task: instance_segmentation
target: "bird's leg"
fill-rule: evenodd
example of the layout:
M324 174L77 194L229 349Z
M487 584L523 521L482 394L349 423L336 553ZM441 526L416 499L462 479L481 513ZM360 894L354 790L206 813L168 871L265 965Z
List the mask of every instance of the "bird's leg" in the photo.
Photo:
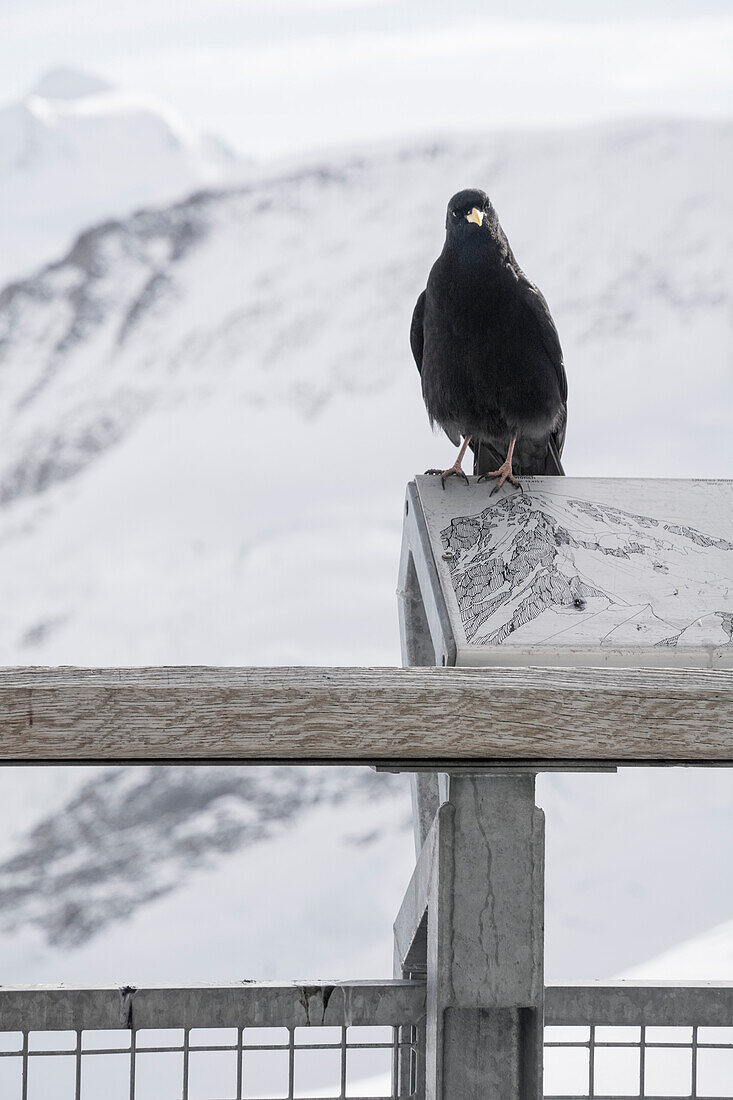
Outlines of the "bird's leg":
M434 475L440 475L443 489L445 489L445 478L451 476L456 476L461 477L465 480L467 485L469 484L468 477L462 469L461 463L470 442L470 437L465 437L457 456L454 465L450 468L445 470L435 469L428 469L425 474Z
M512 458L516 440L516 433L511 438L506 459L502 465L496 470L484 473L478 478L479 482L485 479L496 477L499 479L491 494L492 496L499 490L506 480L522 491L524 490L521 485L514 476L512 470Z

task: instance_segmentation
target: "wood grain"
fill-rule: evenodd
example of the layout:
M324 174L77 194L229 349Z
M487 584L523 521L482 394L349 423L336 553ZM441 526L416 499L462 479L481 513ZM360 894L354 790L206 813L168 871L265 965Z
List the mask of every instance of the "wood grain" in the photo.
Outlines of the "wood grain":
M474 762L504 764L533 761L727 764L733 762L733 674L732 670L549 668L212 668L196 667L101 669L37 667L0 669L0 761L114 762L119 761L249 761L385 763Z

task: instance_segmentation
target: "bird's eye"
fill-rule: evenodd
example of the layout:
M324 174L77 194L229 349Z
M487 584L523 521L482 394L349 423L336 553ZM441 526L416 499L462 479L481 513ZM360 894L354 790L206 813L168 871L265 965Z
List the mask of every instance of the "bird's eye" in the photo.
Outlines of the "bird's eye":
M455 217L455 218L459 217L459 213L457 211L453 210L454 211L451 211L453 217Z

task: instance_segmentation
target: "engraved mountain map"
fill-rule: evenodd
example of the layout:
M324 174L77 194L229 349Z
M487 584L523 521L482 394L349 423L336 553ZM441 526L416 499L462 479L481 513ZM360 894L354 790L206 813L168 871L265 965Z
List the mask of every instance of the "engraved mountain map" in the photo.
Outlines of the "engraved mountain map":
M716 510L708 509L705 527L665 516L662 506L655 515L616 505L578 494L579 479L563 479L563 491L544 489L550 479L528 479L525 492L511 492L487 501L482 495L479 510L457 508L459 500L469 504L471 494L458 485L451 502L454 514L448 523L439 516L436 544L443 576L448 575L465 639L470 646L542 646L632 649L643 647L733 647L733 532L717 533L710 528ZM719 526L731 527L729 518L721 509Z

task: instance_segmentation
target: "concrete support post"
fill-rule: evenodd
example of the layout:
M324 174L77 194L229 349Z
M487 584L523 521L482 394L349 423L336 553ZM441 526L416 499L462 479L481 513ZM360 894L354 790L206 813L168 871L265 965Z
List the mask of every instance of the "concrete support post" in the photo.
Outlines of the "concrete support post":
M431 826L436 816L440 802L438 774L433 772L424 772L420 773L411 773L410 778L412 811L415 852L416 858L419 856Z
M442 774L424 771L411 776L417 867L396 925L395 977L426 974L425 1060L400 1063L400 1093L435 1100L542 1100L544 887L544 815L534 802L535 775L510 771ZM438 575L435 555L416 485L408 485L398 596L403 665L410 666L454 666L458 657L454 629Z
M544 816L534 803L534 775L489 775L441 776L443 801L438 812L438 835L428 892L426 1058L425 1071L426 1100L542 1100L544 848Z

